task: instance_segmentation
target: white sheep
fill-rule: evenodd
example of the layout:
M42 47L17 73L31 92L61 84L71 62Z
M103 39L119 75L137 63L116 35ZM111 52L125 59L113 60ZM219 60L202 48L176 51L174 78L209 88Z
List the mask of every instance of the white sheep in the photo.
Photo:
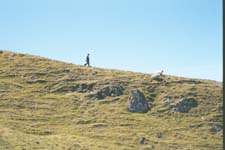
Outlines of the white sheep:
M159 77L163 76L163 71L164 73L163 69L162 71L152 75L151 78L154 79L159 79Z

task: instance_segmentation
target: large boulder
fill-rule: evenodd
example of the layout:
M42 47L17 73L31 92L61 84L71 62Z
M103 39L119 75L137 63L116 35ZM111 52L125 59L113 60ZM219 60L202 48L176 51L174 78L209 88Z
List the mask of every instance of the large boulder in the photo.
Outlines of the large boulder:
M186 113L190 111L188 110L192 110L190 109L197 106L197 101L193 98L184 98L182 99L173 106L172 107L173 110L177 112L179 112Z
M149 105L146 100L145 96L137 89L132 89L130 94L129 99L128 110L131 112L141 113L145 113L150 109Z

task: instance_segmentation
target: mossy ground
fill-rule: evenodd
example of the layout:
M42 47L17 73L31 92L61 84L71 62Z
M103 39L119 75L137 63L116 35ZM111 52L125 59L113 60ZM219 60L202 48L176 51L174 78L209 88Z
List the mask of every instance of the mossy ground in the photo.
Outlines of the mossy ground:
M195 79L191 79L166 75L163 81L153 81L150 74L137 73L80 66L35 56L20 54L13 55L8 51L1 51L0 57L0 150L33 150L35 149L46 150L134 150L143 149L148 150L152 146L158 150L176 149L183 150L200 150L223 149L223 136L222 131L215 133L210 132L210 128L216 124L222 125L222 113L220 109L222 105L222 83L214 81ZM92 100L87 98L88 92L83 93L75 91L53 92L56 88L65 88L82 83L89 84L93 84L97 87L102 87L114 84L120 84L125 88L124 95L117 97L108 97L102 100ZM142 114L131 113L127 111L129 93L132 88L137 88L141 90L145 96L154 96L153 108L149 112ZM178 100L183 97L194 97L199 105L187 113L180 113L171 111L162 105L162 98L169 95L173 101ZM146 140L144 144L139 144L139 139L144 136ZM162 132L162 137L158 138L156 134Z

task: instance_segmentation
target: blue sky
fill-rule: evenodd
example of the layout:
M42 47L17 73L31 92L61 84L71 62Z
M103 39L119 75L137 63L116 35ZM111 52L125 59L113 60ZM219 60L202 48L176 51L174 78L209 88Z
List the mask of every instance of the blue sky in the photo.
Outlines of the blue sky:
M42 56L81 65L85 63L86 54L91 53L90 57L91 65L96 67L117 69L148 73L164 70L165 74L222 81L222 0L18 0L0 0L0 49L8 50Z

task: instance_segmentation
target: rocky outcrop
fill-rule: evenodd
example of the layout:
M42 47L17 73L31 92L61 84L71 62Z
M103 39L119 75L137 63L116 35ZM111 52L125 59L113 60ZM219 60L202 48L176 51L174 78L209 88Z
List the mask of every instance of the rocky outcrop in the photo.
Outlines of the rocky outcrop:
M129 98L128 110L131 112L141 113L145 113L150 109L149 105L146 100L145 96L137 89L132 89L134 90L131 90Z
M76 91L79 92L83 93L84 92L91 91L94 86L94 84L89 84L81 83L83 84L79 84Z
M223 126L219 125L214 125L214 126L210 128L210 131L215 133L220 131L223 130Z
M193 98L183 98L174 105L170 106L171 109L177 112L180 112L185 113L189 112L192 108L197 106L197 101Z
M74 92L78 92L82 93L86 92L91 91L95 84L93 83L89 84L83 83L79 83L81 84L77 84L69 86L65 85L67 86L61 86L58 88L52 89L51 92L56 93L61 93Z
M109 86L105 87L90 95L88 96L91 97L93 99L103 99L108 96L114 97L119 96L123 94L123 90L124 90L122 86Z

